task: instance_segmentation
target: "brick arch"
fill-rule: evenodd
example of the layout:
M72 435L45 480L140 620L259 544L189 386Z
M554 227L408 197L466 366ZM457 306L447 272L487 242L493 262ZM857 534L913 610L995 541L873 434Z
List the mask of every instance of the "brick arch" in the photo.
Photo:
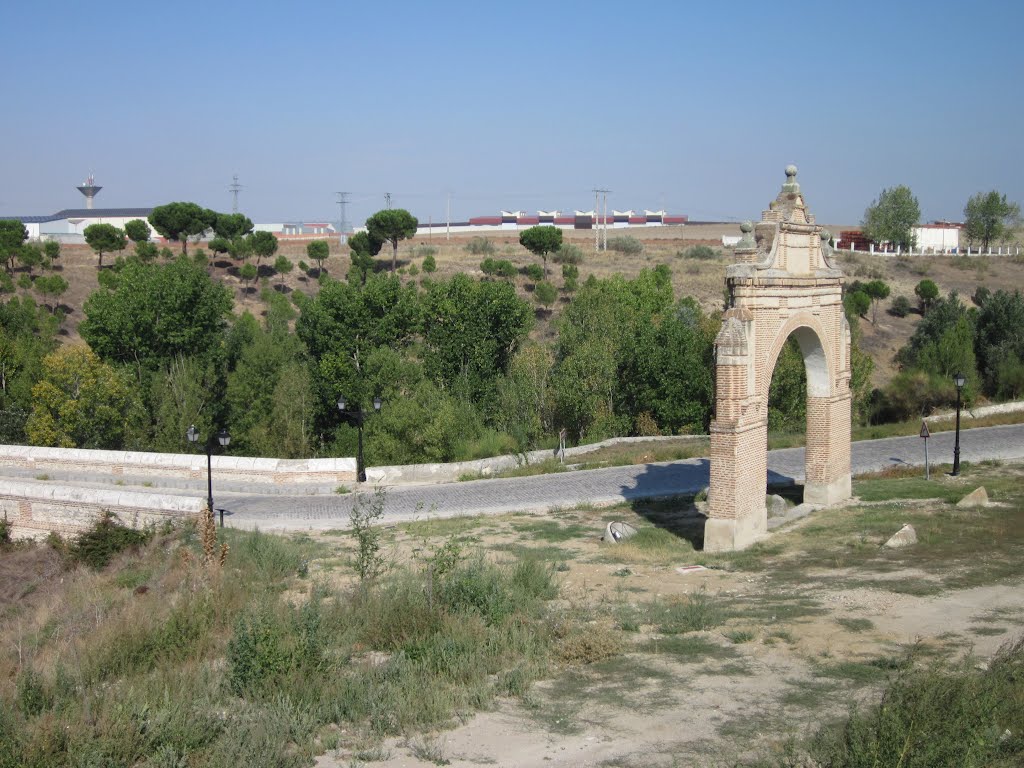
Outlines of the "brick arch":
M711 478L708 519L704 538L706 551L741 549L766 534L767 423L769 387L782 347L790 336L795 336L803 354L808 378L807 426L804 501L829 505L850 496L850 336L842 305L842 273L830 261L829 237L808 211L796 179L796 169L790 165L782 190L756 225L745 222L736 251L737 262L727 269L728 306L715 346L715 415L711 427Z
M822 325L818 318L808 313L801 313L787 321L778 331L767 359L768 363L764 370L764 375L758 383L758 389L764 400L766 409L771 381L782 349L791 336L795 336L803 356L807 375L808 393L817 396L830 396L834 390L834 353L827 348L828 344Z

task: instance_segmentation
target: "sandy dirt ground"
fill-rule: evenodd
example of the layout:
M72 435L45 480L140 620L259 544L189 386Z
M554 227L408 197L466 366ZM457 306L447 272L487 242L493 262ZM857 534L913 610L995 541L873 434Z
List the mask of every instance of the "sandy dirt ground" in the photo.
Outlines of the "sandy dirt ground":
M570 560L560 580L565 605L636 604L700 594L734 605L780 605L780 614L733 618L713 630L686 634L686 641L701 645L705 652L690 659L668 649L676 639L659 636L652 627L640 627L634 645L645 648L583 667L565 667L537 684L521 699L501 699L494 710L478 714L444 732L389 740L366 751L337 750L317 759L318 768L351 766L424 767L439 764L458 766L727 766L810 731L830 719L844 715L851 704L877 700L883 680L861 685L843 679L846 663L906 658L913 648L929 656L958 657L971 653L982 663L1006 641L1024 633L1024 579L921 597L889 589L913 580L928 582L929 573L911 568L866 573L847 567L809 569L802 584L781 587L769 572L730 572L712 569L682 574L664 563L632 565L603 561L597 535L558 544ZM507 547L534 524L535 516L512 515L503 518L467 519L464 530L481 548ZM566 513L563 523L599 526L607 513ZM800 615L782 614L793 601L810 608ZM667 652L651 652L660 642ZM403 547L401 534L393 546Z

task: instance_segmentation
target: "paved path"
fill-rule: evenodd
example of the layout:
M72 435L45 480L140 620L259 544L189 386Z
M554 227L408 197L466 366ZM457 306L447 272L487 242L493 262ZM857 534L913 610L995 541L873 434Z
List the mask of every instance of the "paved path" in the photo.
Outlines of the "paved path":
M683 494L697 491L709 483L709 459L700 459L561 473L520 478L482 480L448 484L389 488L385 498L385 519L392 522L431 516L448 516L548 509L586 504L603 505L636 499ZM255 496L235 495L225 500L231 526L246 528L257 527L270 530L329 529L346 527L355 495L340 496ZM923 441L918 437L902 437L852 443L853 474L878 470L899 465L923 465ZM1024 424L961 431L961 461L1024 458ZM804 448L769 451L769 482L803 482ZM929 451L931 462L952 462L954 432L941 432L929 439Z

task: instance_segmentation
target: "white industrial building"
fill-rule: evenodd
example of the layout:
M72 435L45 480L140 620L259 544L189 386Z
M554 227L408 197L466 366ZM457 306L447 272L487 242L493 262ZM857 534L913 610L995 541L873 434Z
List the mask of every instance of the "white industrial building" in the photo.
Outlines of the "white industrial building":
M66 209L47 216L0 216L0 218L20 220L28 232L29 239L51 239L67 242L84 242L84 229L91 224L106 223L121 228L129 221L137 219L146 220L153 208L87 208L85 209Z

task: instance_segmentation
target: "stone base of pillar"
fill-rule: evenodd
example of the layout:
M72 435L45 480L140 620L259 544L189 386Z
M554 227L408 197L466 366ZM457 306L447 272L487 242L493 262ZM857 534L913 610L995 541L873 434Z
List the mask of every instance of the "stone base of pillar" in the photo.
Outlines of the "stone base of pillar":
M805 503L823 506L828 506L851 498L852 493L851 484L851 475L847 474L827 484L806 482L804 486L803 499Z
M767 534L767 512L762 502L761 509L738 519L709 518L706 522L704 530L703 552L720 552L741 550L747 548Z

